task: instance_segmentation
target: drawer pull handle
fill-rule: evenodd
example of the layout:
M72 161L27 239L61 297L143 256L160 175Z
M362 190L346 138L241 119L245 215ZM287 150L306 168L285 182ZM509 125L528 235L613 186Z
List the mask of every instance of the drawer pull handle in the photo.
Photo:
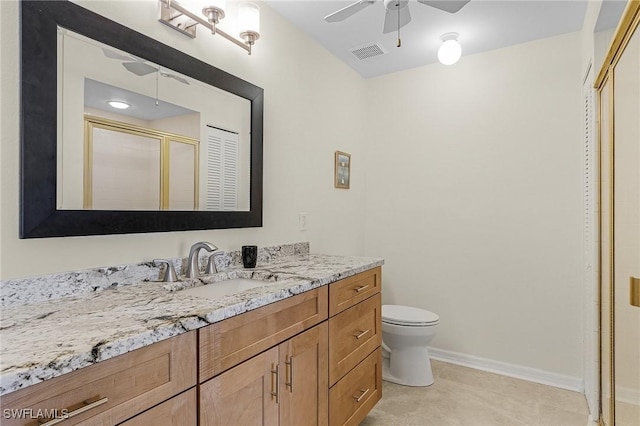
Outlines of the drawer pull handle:
M294 369L293 362L293 356L291 356L288 361L284 361L287 366L287 370L285 382L285 386L289 387L290 392L292 393L293 391L293 380L294 382L293 373L293 367Z
M275 396L276 405L277 404L279 403L279 365L277 364L274 366L272 363L271 375L272 373L271 390L271 399L273 400Z
M368 393L370 389L368 387L366 390L362 389L360 389L361 395L359 396L353 396L354 400L355 398L356 403L359 403Z
M65 421L71 418L84 413L92 409L104 404L108 402L108 398L106 397L95 401L87 400L83 401L83 406L77 409L70 412L64 416L47 421L43 419L38 422L43 426L52 426Z
M362 331L358 334L354 334L354 337L359 340L361 338L368 333L369 333L370 329L366 329L368 330Z
M365 285L363 286L359 286L361 287L354 288L354 291L358 292L358 293L370 287L370 285Z

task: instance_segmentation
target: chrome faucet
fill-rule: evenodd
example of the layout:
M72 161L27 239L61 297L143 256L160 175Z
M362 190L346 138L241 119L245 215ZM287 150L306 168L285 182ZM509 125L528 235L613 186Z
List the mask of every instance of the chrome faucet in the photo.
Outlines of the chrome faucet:
M185 274L187 278L196 278L200 276L199 269L199 260L198 256L201 249L204 249L209 252L217 251L217 247L210 243L206 242L197 242L191 246L189 254L188 261L187 269Z

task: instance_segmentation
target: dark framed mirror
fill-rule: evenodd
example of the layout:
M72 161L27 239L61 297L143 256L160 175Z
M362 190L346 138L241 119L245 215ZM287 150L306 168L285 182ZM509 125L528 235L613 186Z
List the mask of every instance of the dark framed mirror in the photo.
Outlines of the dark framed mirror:
M262 226L263 116L264 96L263 89L108 19L67 1L21 1L21 117L20 238L34 238L234 228ZM241 211L215 210L153 210L149 209L111 210L62 208L60 200L60 159L59 136L62 132L60 128L59 55L60 45L59 36L61 29L111 49L104 49L107 56L119 58L128 55L144 65L136 65L134 71L156 67L155 73L174 82L190 81L209 86L218 91L246 100L249 105L247 136L247 161L248 187L246 193L248 207Z

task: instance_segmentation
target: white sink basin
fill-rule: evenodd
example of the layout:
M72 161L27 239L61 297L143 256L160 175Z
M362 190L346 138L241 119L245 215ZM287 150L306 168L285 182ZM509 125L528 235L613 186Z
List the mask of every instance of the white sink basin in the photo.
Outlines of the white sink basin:
M181 290L180 293L199 297L214 299L262 286L267 284L270 282L259 280L238 278L220 282L208 284L192 288Z

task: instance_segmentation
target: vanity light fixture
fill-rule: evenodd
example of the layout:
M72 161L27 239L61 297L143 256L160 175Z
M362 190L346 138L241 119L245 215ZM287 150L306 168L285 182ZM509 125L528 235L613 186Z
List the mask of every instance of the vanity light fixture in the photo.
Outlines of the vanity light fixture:
M457 40L459 34L455 32L449 32L451 33L446 33L441 36L441 39L443 42L438 51L437 55L440 62L445 65L451 65L456 63L460 59L462 51L461 45Z
M112 100L110 101L108 101L107 104L114 108L119 109L126 109L130 108L131 105L125 102Z
M159 8L159 21L192 38L196 38L196 26L199 24L209 29L212 34L221 36L247 51L250 56L252 47L260 36L260 11L258 5L251 3L243 3L239 5L238 14L239 39L221 30L218 26L221 20L225 18L226 14L225 8L226 4L225 0L158 0Z
M212 35L216 35L216 26L221 19L225 18L225 14L226 0L209 0L202 6L202 14L207 17L208 22L212 25Z

